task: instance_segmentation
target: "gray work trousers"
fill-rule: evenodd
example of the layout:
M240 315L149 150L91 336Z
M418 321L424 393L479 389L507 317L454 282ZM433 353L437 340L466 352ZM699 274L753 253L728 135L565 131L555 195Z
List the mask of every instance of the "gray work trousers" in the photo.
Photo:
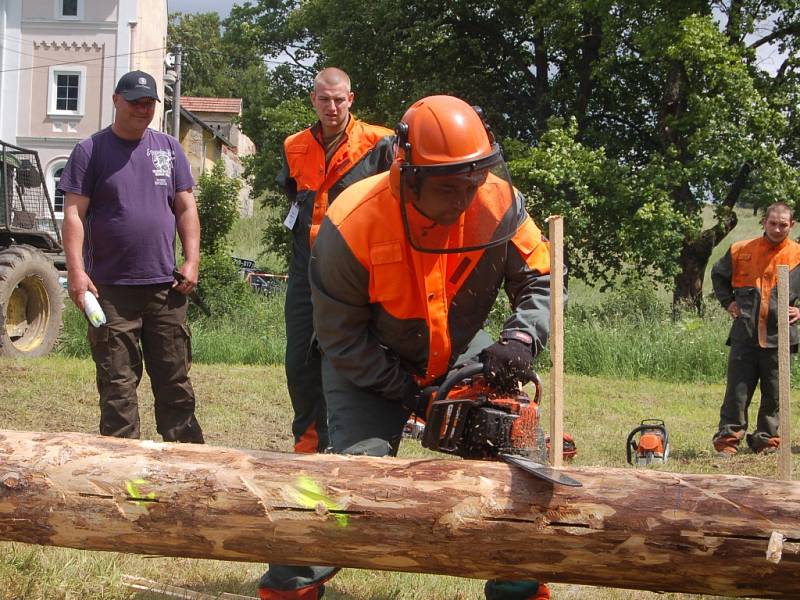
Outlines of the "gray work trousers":
M778 379L778 348L763 348L753 345L735 343L731 345L728 362L726 391L720 411L720 418L718 430L713 439L731 436L741 439L748 430L748 411L755 392L756 386L760 384L761 396L755 430L747 436L747 443L755 451L767 445L770 439L778 436L779 414Z
M374 456L396 455L401 440L403 428L411 413L395 401L391 401L367 389L357 387L337 371L324 355L322 361L322 378L327 407L327 422L332 452L343 454L366 454ZM298 590L322 584L334 576L338 569L334 567L271 565L269 569L261 579L259 586L278 590ZM513 582L490 581L486 587L486 597L492 600L525 600L533 595L539 587L538 582L531 580ZM475 337L466 352L458 359L457 364L475 355L493 341L485 332L481 331Z

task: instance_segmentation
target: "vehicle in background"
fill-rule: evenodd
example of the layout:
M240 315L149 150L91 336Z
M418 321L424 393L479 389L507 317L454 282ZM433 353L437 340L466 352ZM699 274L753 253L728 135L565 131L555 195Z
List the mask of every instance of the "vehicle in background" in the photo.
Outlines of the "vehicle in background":
M54 346L62 327L63 293L56 264L63 266L63 250L60 233L46 186L37 152L0 141L0 356L21 357L35 357L47 354Z
M288 275L274 274L256 269L255 260L236 257L231 258L237 266L241 277L246 281L253 291L263 294L270 295L284 289Z

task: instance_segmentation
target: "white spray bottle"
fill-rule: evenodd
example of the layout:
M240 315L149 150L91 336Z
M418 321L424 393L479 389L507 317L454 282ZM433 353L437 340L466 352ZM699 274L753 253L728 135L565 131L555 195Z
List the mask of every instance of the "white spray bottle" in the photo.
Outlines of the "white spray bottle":
M106 317L95 296L91 291L87 290L84 294L83 301L84 299L84 310L87 317L91 324L95 327L99 327L106 323Z

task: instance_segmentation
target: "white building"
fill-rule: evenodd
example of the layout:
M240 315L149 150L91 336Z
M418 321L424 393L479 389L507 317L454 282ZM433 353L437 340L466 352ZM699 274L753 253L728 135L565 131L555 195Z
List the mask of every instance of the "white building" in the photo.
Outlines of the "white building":
M117 80L126 72L139 69L150 73L158 82L159 94L163 100L163 76L168 17L166 0L0 0L0 140L38 151L57 217L62 218L63 198L55 195L55 184L73 147L79 141L113 122L112 94ZM158 104L152 127L159 129L163 113L163 104Z

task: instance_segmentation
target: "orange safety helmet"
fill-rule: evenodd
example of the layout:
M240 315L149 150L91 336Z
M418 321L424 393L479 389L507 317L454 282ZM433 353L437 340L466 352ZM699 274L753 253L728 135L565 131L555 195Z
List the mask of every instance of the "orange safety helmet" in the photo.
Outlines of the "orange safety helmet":
M396 157L390 168L390 185L395 196L399 198L406 233L411 244L418 251L438 253L461 252L486 248L506 241L515 233L525 216L520 195L513 190L500 149L479 108L471 106L459 98L443 95L422 98L409 108L396 128L397 140Z
M496 162L498 158L502 159L499 148L490 129L483 119L480 108L471 106L459 98L444 95L428 96L417 101L408 109L396 127L397 141L396 157L390 168L390 176L393 190L398 190L403 176L413 176L437 170L444 173L457 171L459 167L467 167L482 159L494 159L485 162Z

